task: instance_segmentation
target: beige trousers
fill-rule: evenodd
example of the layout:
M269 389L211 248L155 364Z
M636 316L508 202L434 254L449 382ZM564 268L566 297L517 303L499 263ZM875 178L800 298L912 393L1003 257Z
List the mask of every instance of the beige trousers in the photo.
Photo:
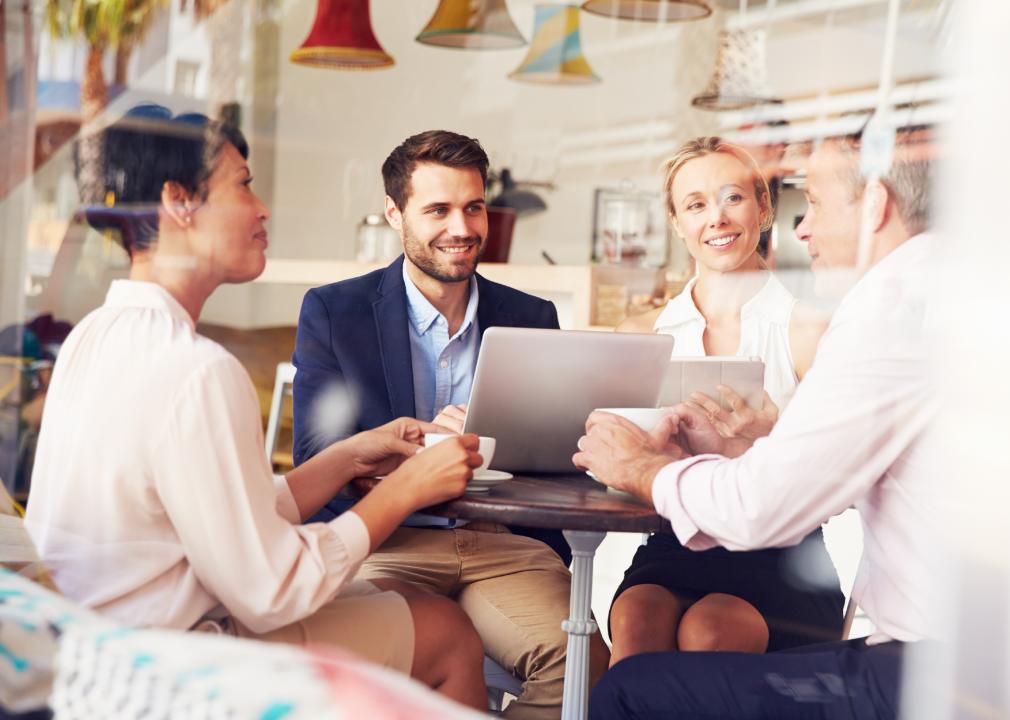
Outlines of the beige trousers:
M409 674L412 668L415 636L413 618L406 600L398 593L381 591L371 583L357 580L341 589L341 594L304 619L261 635L252 631L233 618L229 618L230 629L238 637L298 645L312 644L333 645L349 650L369 661Z
M513 720L560 718L567 637L561 626L569 611L570 573L555 552L539 541L511 534L504 526L475 523L456 529L400 528L363 563L356 580L392 579L409 582L458 601L482 638L487 654L524 681L521 696L507 707L504 716Z

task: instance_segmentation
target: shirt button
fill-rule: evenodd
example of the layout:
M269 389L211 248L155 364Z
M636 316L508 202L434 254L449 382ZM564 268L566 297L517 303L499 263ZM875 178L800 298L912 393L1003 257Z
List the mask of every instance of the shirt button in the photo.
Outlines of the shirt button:
M444 369L448 367L449 364L447 360L441 360L439 364L440 368Z

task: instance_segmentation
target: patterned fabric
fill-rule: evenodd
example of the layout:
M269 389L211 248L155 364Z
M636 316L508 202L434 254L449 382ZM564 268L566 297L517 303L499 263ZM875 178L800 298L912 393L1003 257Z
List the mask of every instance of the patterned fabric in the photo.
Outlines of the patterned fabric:
M44 708L51 689L54 665L61 638L68 629L76 627L87 627L97 632L105 632L116 626L92 613L77 607L59 595L40 586L5 568L0 568L0 717L5 711L24 712Z
M694 106L711 110L735 110L777 101L772 98L768 83L766 61L766 33L764 29L738 29L720 31L720 42L715 69L706 89L691 100Z
M471 718L477 716L445 700L411 679L327 648L310 651L295 647L199 633L127 628L80 607L25 576L48 578L37 558L13 504L0 485L0 715L44 710L50 702L56 718L119 720L254 718L261 720L372 718L390 720L414 718Z
M156 630L103 632L77 627L67 633L61 647L52 701L56 720L125 720L139 718L146 720L248 718L257 720L346 719L404 720L418 718L472 719L480 716L451 703L405 677L330 650L310 652L291 646L243 640L230 637Z

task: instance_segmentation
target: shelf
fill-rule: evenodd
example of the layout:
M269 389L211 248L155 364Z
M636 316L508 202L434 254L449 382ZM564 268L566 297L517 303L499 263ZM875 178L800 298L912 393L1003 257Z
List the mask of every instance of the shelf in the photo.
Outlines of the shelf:
M566 296L571 316L568 326L574 329L584 329L590 327L593 272L593 266L527 265L504 263L481 263L478 272L485 278L534 295ZM260 284L300 285L317 286L352 278L385 267L385 263L360 263L352 261L282 259L270 258L263 273L253 282Z

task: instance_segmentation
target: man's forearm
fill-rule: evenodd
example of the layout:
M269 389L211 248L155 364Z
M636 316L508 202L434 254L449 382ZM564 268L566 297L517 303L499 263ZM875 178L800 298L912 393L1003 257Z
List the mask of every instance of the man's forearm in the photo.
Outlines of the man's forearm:
M735 437L726 439L723 449L723 455L728 458L735 458L739 457L752 447L754 440L742 437Z

